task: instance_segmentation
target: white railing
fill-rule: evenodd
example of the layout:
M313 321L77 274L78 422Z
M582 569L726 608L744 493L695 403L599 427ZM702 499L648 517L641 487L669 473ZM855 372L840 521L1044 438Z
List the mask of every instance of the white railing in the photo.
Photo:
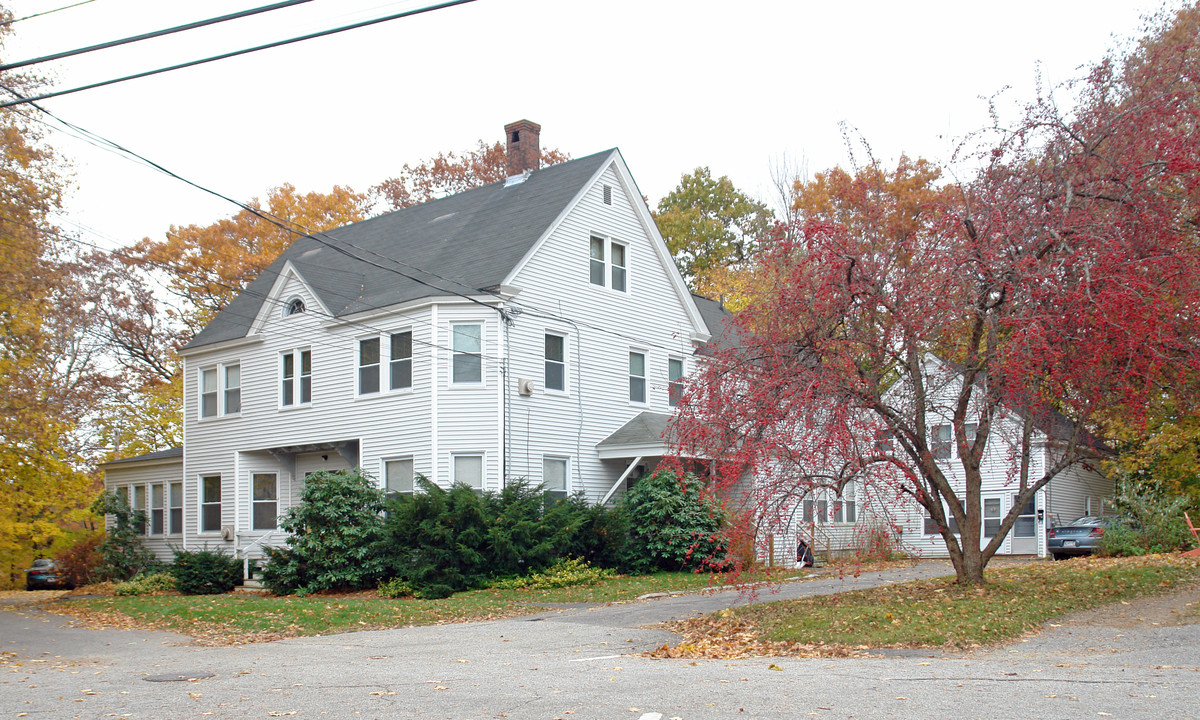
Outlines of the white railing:
M270 538L280 533L280 529L275 529L259 535L251 542L245 545L235 547L235 557L241 557L243 564L243 579L250 578L249 565L250 558L249 553L255 546L264 547L264 542Z

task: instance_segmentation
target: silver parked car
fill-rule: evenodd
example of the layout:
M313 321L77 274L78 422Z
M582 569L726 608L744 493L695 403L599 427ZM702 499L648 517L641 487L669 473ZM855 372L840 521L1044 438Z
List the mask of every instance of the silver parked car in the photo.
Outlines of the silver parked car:
M1055 560L1074 555L1088 555L1095 552L1106 529L1114 523L1116 518L1112 516L1083 516L1065 525L1047 529L1048 551Z

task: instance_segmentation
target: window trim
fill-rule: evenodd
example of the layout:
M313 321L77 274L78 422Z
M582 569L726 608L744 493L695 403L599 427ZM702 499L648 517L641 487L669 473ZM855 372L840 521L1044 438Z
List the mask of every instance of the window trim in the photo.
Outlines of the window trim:
M405 495L411 496L416 493L417 488L415 481L417 475L415 467L415 459L413 455L407 455L389 456L380 458L380 466L383 483L383 489L386 496L390 498ZM390 479L388 471L388 467L390 463L403 463L406 462L410 464L409 490L392 490L390 484Z
M554 330L546 329L544 333L543 344L543 390L548 393L565 395L569 394L570 382L570 374L569 337L566 333ZM551 337L558 338L561 342L562 357L561 361L556 361L549 358L547 353L546 342ZM561 367L562 388L551 388L549 381L549 368L552 362Z
M198 368L198 420L210 420L220 417L220 373L218 364ZM206 389L206 377L212 375L212 390ZM206 397L211 397L212 409L210 413L206 406Z
M149 505L148 514L148 523L149 527L147 535L152 536L163 536L167 534L165 498L166 487L163 481L149 483L148 496ZM154 490L158 489L157 498Z
M479 320L452 321L449 325L450 341L450 351L448 373L448 386L454 388L479 388L486 386L486 374L483 361L483 351L485 344L486 322ZM459 355L468 356L474 356L478 359L479 371L479 380L464 380L460 381L455 379L455 360ZM479 327L479 350L475 352L456 349L455 342L457 338L456 329L469 326Z
M411 392L414 384L415 356L414 347L415 335L412 326L391 331L385 334L387 341L387 381L388 392ZM395 367L397 362L408 362L408 386L395 386L393 380ZM408 357L396 358L393 353L396 337L405 334L409 336Z
M674 408L678 407L684 388L684 379L686 376L686 363L684 358L680 356L668 356L667 371L667 375L668 381L667 386L669 407ZM678 377L672 379L672 367L678 362L680 372Z
M278 409L288 410L311 407L312 403L312 351L310 346L303 346L281 351L278 357L277 371ZM292 357L292 376L288 378L284 375L287 357ZM308 381L308 401L303 401L304 385L306 377ZM304 374L304 357L307 353L309 362L308 373ZM284 382L291 382L290 390L285 394L284 387ZM285 395L290 395L290 402L285 402Z
M358 337L355 343L355 394L359 396L372 397L380 395L383 391L382 380L383 356L382 339L380 335ZM363 352L364 344L375 342L375 354L374 363L364 363ZM374 371L375 390L364 390L364 370L369 372L372 367Z
M223 523L223 476L219 473L201 473L198 477L197 535L220 536ZM219 497L215 503L209 500L205 493L205 482L209 479L216 479ZM216 507L217 525L215 530L206 528L205 517L205 510L212 507Z
M542 454L542 482L545 492L551 494L557 499L565 499L570 496L571 488L571 457L564 455ZM555 462L561 462L563 469L563 481L561 489L552 489L546 486L546 464L548 461Z
M630 405L645 406L650 404L647 370L650 355L647 351L635 348L630 348L627 355L628 359L627 374L629 379L627 399ZM633 371L633 355L639 355L642 359L642 375L635 375ZM642 400L634 400L634 380L640 380Z
M251 508L250 526L251 530L257 532L269 532L278 529L279 507L279 474L275 472L252 472L250 477L251 487ZM269 477L273 478L273 489L274 497L261 500L257 498L256 482L259 477ZM257 510L260 505L264 506L273 505L275 510L270 527L260 527L258 523Z
M166 501L167 518L166 533L169 536L183 535L184 531L184 490L182 481L170 481L165 483L167 496ZM175 498L172 490L178 486L178 505L174 504ZM175 515L175 510L179 510L178 521Z
M630 257L631 247L629 243L617 240L605 234L593 232L588 235L588 284L593 287L602 288L606 290L624 295L629 294L630 282ZM616 265L614 250L619 246L623 264ZM615 287L617 275L615 269L621 270L621 288ZM598 241L601 252L599 257L593 257L593 249ZM600 282L596 282L596 272L599 268Z
M470 486L479 493L483 493L486 488L486 452L478 452L468 451L464 452L454 452L450 453L450 480L452 485L459 483L457 461L460 458L479 458L480 462L480 483L479 487Z
M296 295L286 300L282 307L282 317L286 318L303 314L307 312L307 304L302 296Z

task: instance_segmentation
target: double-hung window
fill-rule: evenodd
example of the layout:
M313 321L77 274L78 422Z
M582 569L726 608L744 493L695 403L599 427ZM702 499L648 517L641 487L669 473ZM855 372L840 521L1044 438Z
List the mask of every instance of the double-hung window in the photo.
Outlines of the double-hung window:
M138 534L143 535L147 534L147 524L148 518L146 515L147 506L146 489L145 485L133 485L133 500L132 509L136 512L140 511L143 515L143 522L138 529Z
M939 424L932 427L930 433L930 451L935 459L947 459L958 456L952 425L948 424ZM968 447L973 446L976 435L977 423L963 423L964 439Z
M174 482L169 485L168 501L169 503L169 525L168 530L169 534L176 535L183 533L183 485L179 482Z
M241 386L240 377L240 364L223 366L223 400L224 404L222 414L235 414L240 413Z
M831 489L813 489L804 499L802 509L802 518L804 523L857 523L857 508L855 483L851 482L845 485L841 493L835 495Z
M451 383L456 384L477 384L482 383L482 324L455 324L451 326L452 342L452 356Z
M380 389L380 337L374 337L359 340L358 355L358 393L361 395L378 393Z
M200 418L216 417L218 413L218 372L216 368L200 370Z
M452 454L452 482L464 484L482 493L483 488L484 456L480 454Z
M937 523L931 516L927 510L925 510L923 530L925 535L935 535L940 534L939 528ZM948 527L951 533L956 535L960 534L957 521L947 508L943 506L943 511L946 517Z
M564 457L547 457L543 457L543 482L544 490L553 499L565 499L567 495L567 480L569 468L569 459Z
M610 287L613 291L627 292L628 256L628 247L613 240L591 235L589 254L589 280L591 284L603 287Z
M240 413L241 408L240 403L241 395L240 364L234 363L201 369L199 376L199 415L201 419L217 417L219 415L231 415Z
M554 333L546 333L544 342L545 366L544 386L546 390L566 392L566 372L565 337Z
M390 334L390 357L389 362L390 390L411 388L413 371L413 336L412 331L405 331Z
M646 356L643 352L630 351L629 356L629 402L643 404L647 402L646 371Z
M683 391L684 361L680 358L670 358L668 361L668 402L671 407L675 407L679 404Z
M311 403L312 377L312 367L311 350L305 349L299 349L285 352L281 355L280 374L280 405L285 407L301 405L307 405Z
M160 483L150 485L150 501L151 505L150 518L150 534L155 535L163 535L165 532L164 486Z
M200 532L221 532L222 512L221 506L222 490L221 476L217 475L200 477Z
M414 490L414 460L410 457L387 460L384 461L384 467L386 491L389 497L395 497L401 495L411 495Z
M253 491L252 526L253 530L272 530L277 528L278 504L278 486L276 473L254 473L252 477Z

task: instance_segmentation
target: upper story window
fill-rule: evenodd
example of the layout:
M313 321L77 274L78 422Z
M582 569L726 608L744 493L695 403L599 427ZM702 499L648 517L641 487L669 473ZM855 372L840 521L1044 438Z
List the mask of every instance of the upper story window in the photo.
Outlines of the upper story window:
M380 341L378 337L359 340L358 365L358 394L364 394L378 393L380 389Z
M629 402L645 404L647 402L646 385L646 354L632 350L629 354Z
M390 390L412 388L413 360L413 331L404 331L390 334L390 357L389 364Z
M544 386L546 390L566 392L566 373L565 350L566 340L564 336L552 333L546 333L544 343L545 362L544 369Z
M228 365L223 367L224 382L223 395L224 404L223 409L223 414L231 414L240 413L240 365Z
M211 418L220 415L231 415L240 413L240 364L236 363L201 369L199 377L199 418Z
M311 404L312 378L311 350L305 349L298 349L282 353L280 361L280 405L285 407Z
M675 407L679 404L683 391L684 361L680 358L670 358L668 361L668 402L671 407Z
M284 315L289 316L303 313L307 310L303 299L299 298L294 298L287 302L284 308Z
M930 451L935 459L948 459L956 456L952 425L944 423L932 426L930 430ZM974 444L977 427L975 423L964 423L964 430L965 440L969 447Z
M451 380L452 384L478 384L482 382L482 324L456 324L451 326L452 342L452 357Z
M628 247L616 241L595 236L590 237L590 253L589 274L591 284L610 288L615 291L626 292L628 267L627 258Z
M216 368L200 370L200 418L216 417L218 411L218 374Z

